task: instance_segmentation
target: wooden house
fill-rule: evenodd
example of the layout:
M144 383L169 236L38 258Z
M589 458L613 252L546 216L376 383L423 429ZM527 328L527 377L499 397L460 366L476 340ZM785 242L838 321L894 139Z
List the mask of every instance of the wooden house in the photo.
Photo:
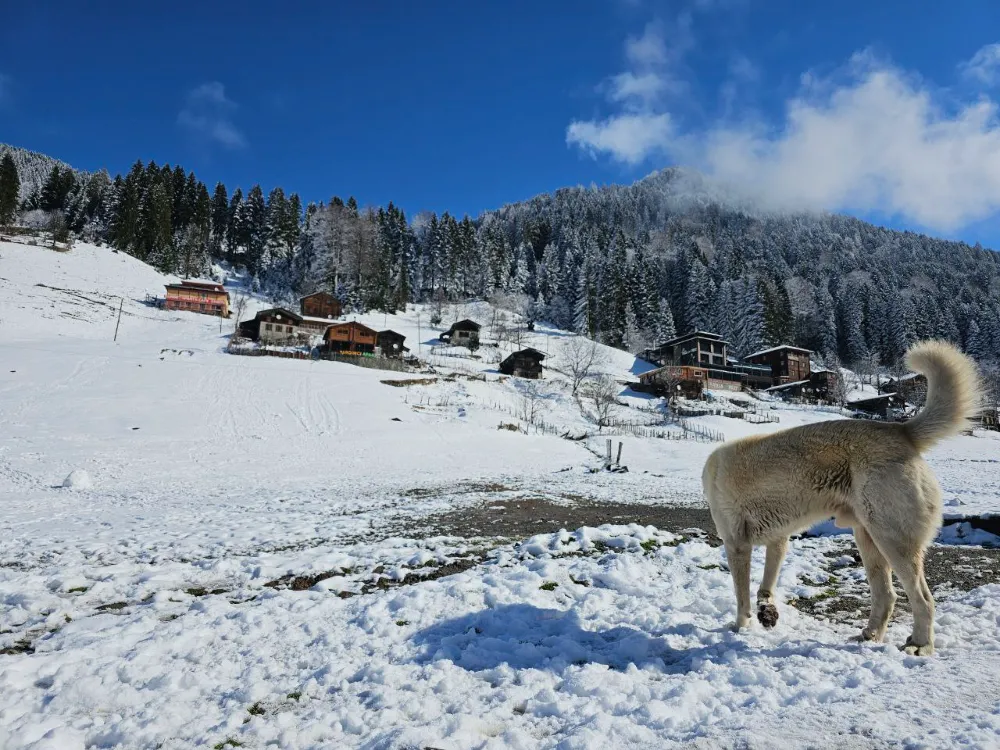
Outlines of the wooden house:
M718 334L702 331L697 331L668 340L655 348L644 350L642 358L660 366L709 366L726 367L728 361L727 350L728 343Z
M389 329L377 333L376 342L376 347L383 357L399 358L410 350L404 346L405 336Z
M504 374L522 378L535 379L541 378L543 369L542 362L546 355L538 350L529 347L511 354L499 364L499 371Z
M927 378L921 373L910 373L896 378L891 378L879 386L879 392L884 394L891 393L897 393L909 402L922 403L926 396L927 388Z
M639 387L635 389L670 399L679 394L689 398L699 398L705 390L739 391L743 389L746 374L727 368L712 368L689 365L667 365L639 375Z
M196 280L184 280L176 284L167 284L164 307L169 310L183 310L219 316L228 318L230 314L230 298L223 285L215 282Z
M907 403L902 397L894 393L890 393L853 400L847 404L847 408L853 411L872 416L889 421L899 421L903 419L907 408Z
M331 294L324 292L316 292L300 298L300 314L304 317L332 320L339 318L342 314L342 306L339 300Z
M809 380L811 371L810 360L811 350L787 345L781 345L753 353L743 358L746 363L770 367L772 374L772 386L805 381Z
M812 391L812 396L819 401L832 402L836 400L841 378L840 373L811 363L809 380Z
M333 324L329 326L324 335L324 347L330 353L353 354L374 354L378 335L376 331L360 323L353 321Z
M441 334L438 338L442 341L459 346L465 346L471 349L476 349L479 345L479 340L481 325L469 319L466 319L453 323L449 330Z
M981 412L981 424L984 429L995 431L1000 431L1000 410L996 407L984 407Z
M272 308L258 312L254 318L240 323L239 329L240 335L264 344L291 344L298 343L301 338L308 335L299 327L303 319L297 313L281 308Z

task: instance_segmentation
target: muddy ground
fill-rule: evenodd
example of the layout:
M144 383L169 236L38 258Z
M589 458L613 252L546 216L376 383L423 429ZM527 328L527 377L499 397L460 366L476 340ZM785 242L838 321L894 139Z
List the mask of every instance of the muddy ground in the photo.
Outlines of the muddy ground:
M637 523L676 533L700 529L708 543L720 545L708 508L694 506L681 506L597 503L583 499L561 502L540 498L518 498L493 500L422 519L409 533L416 536L447 535L479 540L492 538L498 543L517 540L537 534L576 529L582 526ZM826 581L805 581L810 585L821 585L824 592L812 598L789 600L789 604L815 616L845 622L861 622L869 612L869 588L863 577L858 582L853 574L863 567L851 534L836 537L836 548L830 555ZM971 546L936 545L928 551L925 566L928 583L937 598L944 598L957 591L967 591L987 583L1000 582L1000 549ZM909 611L905 595L895 577L894 583L898 596L897 613Z

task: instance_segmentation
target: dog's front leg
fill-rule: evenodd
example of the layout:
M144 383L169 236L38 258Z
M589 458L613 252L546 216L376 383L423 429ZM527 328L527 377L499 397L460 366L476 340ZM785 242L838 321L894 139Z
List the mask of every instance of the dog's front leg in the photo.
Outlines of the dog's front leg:
M728 563L733 580L737 604L737 611L736 620L733 627L734 632L749 627L751 622L750 574L752 545L745 543L733 543L726 541L725 546Z

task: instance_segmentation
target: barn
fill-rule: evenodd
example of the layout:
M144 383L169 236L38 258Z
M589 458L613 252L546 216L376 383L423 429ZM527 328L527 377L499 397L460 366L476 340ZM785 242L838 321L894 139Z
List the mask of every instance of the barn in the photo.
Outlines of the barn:
M511 354L500 363L499 371L504 374L516 377L532 379L538 379L542 377L543 367L541 363L547 355L530 347Z

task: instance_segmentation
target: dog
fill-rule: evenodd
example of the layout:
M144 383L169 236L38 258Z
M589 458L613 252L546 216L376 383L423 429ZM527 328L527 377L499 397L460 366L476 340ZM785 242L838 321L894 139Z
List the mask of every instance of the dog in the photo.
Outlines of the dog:
M895 570L913 609L913 630L901 649L910 654L924 656L934 654L934 602L923 573L924 553L942 524L941 489L922 455L937 442L965 430L980 408L981 388L975 362L945 341L929 340L914 345L906 354L907 367L926 376L928 384L926 404L915 417L903 423L839 420L798 427L763 436L752 436L723 444L708 457L702 477L704 491L717 532L724 544L736 595L737 613L734 631L751 626L750 572L752 547L766 545L765 571L757 595L758 619L767 629L777 623L774 589L790 536L832 516L839 527L852 527L871 590L871 616L856 640L882 642L897 599L890 578Z

